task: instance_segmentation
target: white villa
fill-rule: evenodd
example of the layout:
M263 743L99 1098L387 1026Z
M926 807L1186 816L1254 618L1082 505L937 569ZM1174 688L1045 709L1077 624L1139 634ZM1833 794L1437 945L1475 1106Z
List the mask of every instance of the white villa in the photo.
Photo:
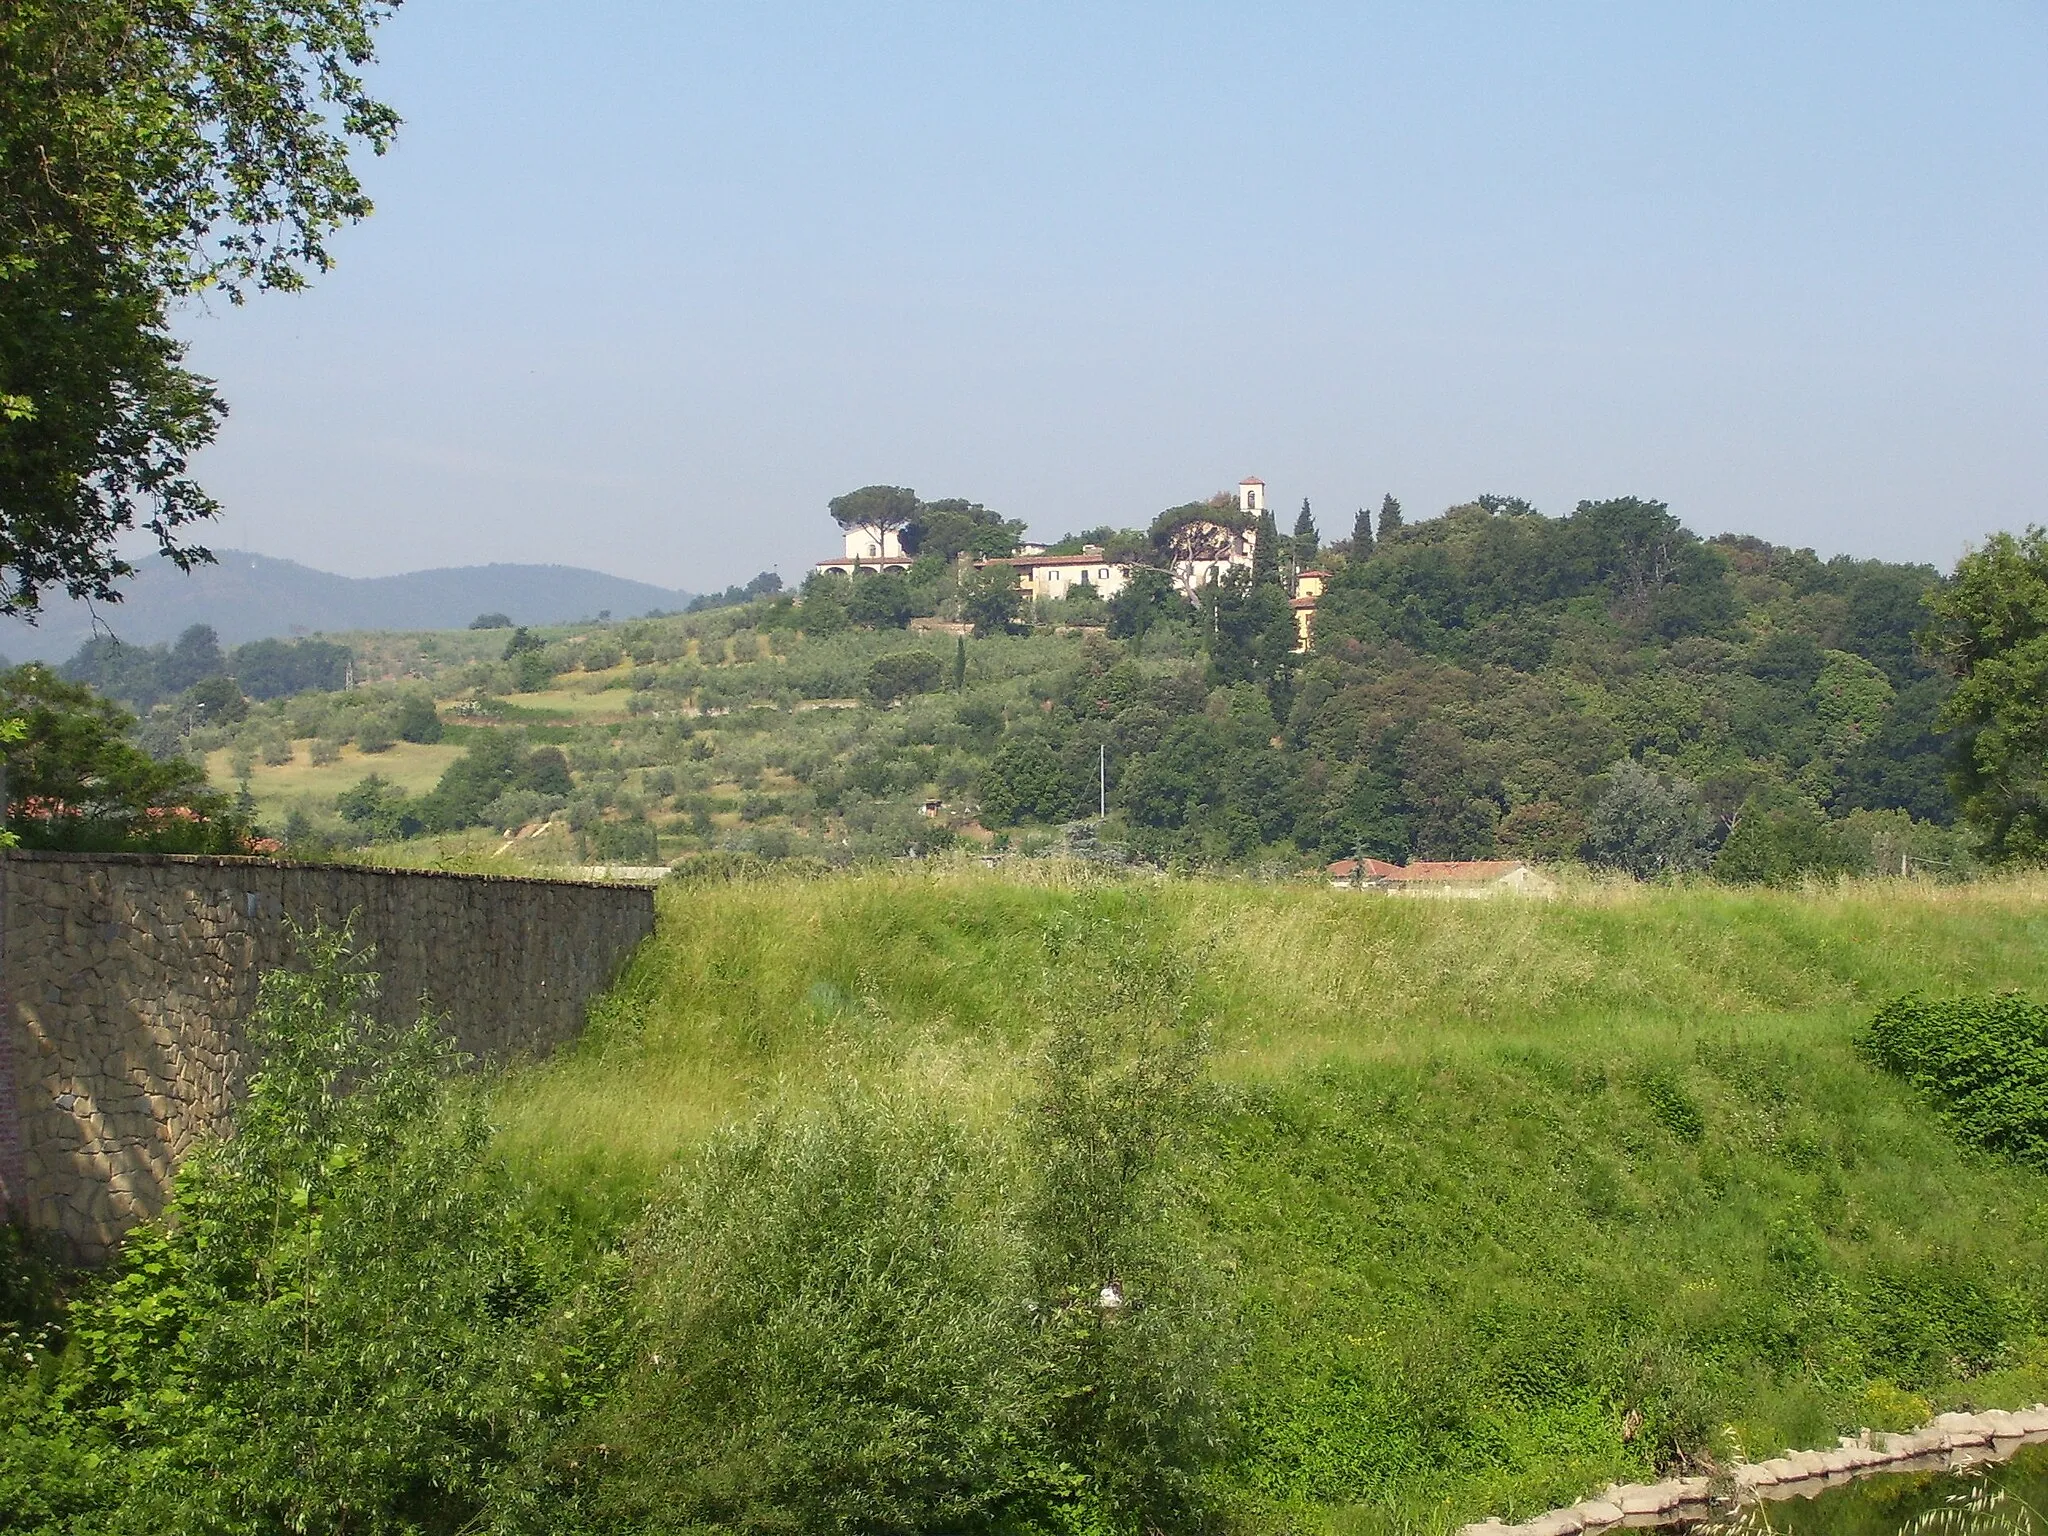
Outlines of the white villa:
M1179 556L1169 567L1177 588L1191 602L1196 601L1203 586L1230 571L1251 566L1257 539L1257 522L1267 510L1265 483L1249 476L1237 486L1237 505L1244 527L1199 519L1184 525ZM1049 555L1041 545L1026 544L1013 556L975 561L977 568L1008 566L1016 572L1018 583L1034 602L1064 599L1085 587L1104 600L1117 596L1131 580L1132 565L1108 559L1102 546L1086 545L1079 554ZM902 548L900 530L856 527L845 532L843 557L817 562L817 570L851 576L858 570L907 571L912 559ZM1309 649L1314 611L1330 572L1310 569L1296 575L1291 601L1300 651Z
M817 562L817 569L849 575L857 568L884 571L906 571L912 559L902 548L900 529L888 528L878 531L870 527L858 526L845 531L843 558Z

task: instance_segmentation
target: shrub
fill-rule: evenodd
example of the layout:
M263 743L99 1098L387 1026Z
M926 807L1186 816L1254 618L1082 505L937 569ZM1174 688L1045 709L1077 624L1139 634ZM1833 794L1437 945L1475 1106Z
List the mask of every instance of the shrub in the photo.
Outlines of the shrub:
M1851 841L1843 836L1841 828L1801 801L1769 806L1753 797L1711 864L1714 877L1736 883L1786 885L1808 876L1830 880L1853 871L1861 861Z
M928 651L914 650L883 655L870 664L865 679L865 691L872 702L882 707L917 694L933 692L940 687L945 671L938 655Z
M606 1528L915 1532L977 1525L1030 1486L1035 1404L1020 1363L1030 1334L1020 1299L1025 1262L1014 1235L992 1218L994 1185L958 1128L918 1106L848 1094L816 1113L773 1116L720 1138L639 1244L641 1358L585 1436L614 1449L593 1501Z
M346 1530L370 1534L506 1527L496 1516L520 1496L512 1471L611 1369L601 1335L551 1336L543 1320L570 1288L520 1214L514 1183L490 1163L479 1100L446 1088L458 1058L430 1019L388 1028L373 1018L374 981L345 931L298 935L302 968L265 974L249 1035L261 1058L231 1139L196 1148L180 1172L166 1222L131 1233L114 1276L74 1306L67 1365L0 1447L0 1479L15 1507L67 1512L78 1522L42 1528L167 1532ZM587 1320L617 1315L610 1306L573 1308Z
M358 749L365 754L377 754L389 750L399 739L392 720L380 712L365 717L358 726L355 733Z
M1934 1001L1916 994L1897 999L1878 1012L1861 1044L1869 1059L1902 1077L1934 1101L1961 1139L2034 1165L2048 1168L2048 1009L2015 993Z
M430 744L442 740L443 726L431 697L423 693L410 693L401 698L395 722L396 733L400 739L408 742Z

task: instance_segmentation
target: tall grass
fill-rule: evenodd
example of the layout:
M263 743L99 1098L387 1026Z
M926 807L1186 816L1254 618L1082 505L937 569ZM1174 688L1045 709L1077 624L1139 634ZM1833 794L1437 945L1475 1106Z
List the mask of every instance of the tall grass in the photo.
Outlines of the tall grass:
M1229 1377L1243 1432L1225 1484L1246 1518L1342 1529L1436 1529L1481 1512L1524 1512L1619 1477L1904 1423L1949 1402L2011 1400L2048 1391L2048 1177L1961 1146L1912 1093L1859 1058L1854 1042L1879 1005L1902 992L2048 991L2048 885L2036 880L1953 888L1886 882L1801 892L1583 887L1556 901L1428 902L1248 883L1120 880L1052 864L1023 879L958 868L662 890L658 929L573 1051L498 1088L499 1146L535 1189L598 1234L633 1221L668 1170L722 1129L768 1111L823 1106L850 1082L928 1107L993 1146L1011 1141L1044 1044L1079 1019L1148 1016L1209 1038L1219 1094L1173 1170L1200 1214L1202 1265L1240 1311L1246 1345Z

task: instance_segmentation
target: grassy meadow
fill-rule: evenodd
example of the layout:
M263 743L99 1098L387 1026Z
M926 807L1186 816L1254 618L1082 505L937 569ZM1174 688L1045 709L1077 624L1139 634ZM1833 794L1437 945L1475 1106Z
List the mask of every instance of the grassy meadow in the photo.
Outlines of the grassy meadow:
M462 745L451 742L427 744L400 741L375 754L366 754L353 744L341 744L336 760L322 764L312 760L313 738L292 741L292 761L280 764L252 763L248 781L260 821L279 825L292 804L305 800L329 801L373 772L413 795L431 790L449 765L461 755ZM209 753L203 761L211 783L232 793L241 783L234 775L231 749L221 748Z
M1821 1443L1860 1426L1903 1427L1950 1403L1998 1404L2048 1395L2048 1177L1963 1149L1904 1087L1864 1064L1852 1043L1876 1007L1900 993L2020 988L2048 996L2048 884L1851 884L1807 892L1586 886L1557 901L1428 902L1248 883L1110 879L1057 863L1019 877L959 867L661 889L659 928L570 1053L500 1080L492 1111L505 1159L594 1244L626 1229L711 1133L771 1109L820 1103L851 1082L941 1110L981 1145L1009 1144L1043 1042L1062 1023L1143 1021L1207 1038L1213 1090L1173 1173L1201 1255L1239 1320L1229 1386L1241 1427L1222 1477L1229 1503L1258 1525L1331 1530L1436 1530L1484 1514L1520 1515L1656 1469Z

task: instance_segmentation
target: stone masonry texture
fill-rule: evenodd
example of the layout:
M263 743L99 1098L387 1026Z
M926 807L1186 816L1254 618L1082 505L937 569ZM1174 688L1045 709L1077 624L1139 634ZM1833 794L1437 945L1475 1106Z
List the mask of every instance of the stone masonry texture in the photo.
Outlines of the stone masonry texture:
M208 857L16 851L0 860L0 1163L0 1203L11 1218L58 1234L81 1261L103 1261L128 1227L162 1209L177 1162L196 1139L224 1130L247 1069L241 1032L262 971L291 961L288 925L353 923L357 945L374 947L380 1010L394 1024L417 1017L423 1003L444 1020L460 1049L488 1063L545 1054L579 1034L586 1010L653 926L653 892L635 887Z

